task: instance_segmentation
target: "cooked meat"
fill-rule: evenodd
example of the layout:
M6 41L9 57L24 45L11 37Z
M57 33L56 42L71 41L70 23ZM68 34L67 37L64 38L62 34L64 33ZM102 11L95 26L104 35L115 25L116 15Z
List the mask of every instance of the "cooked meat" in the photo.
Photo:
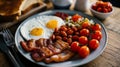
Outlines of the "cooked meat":
M39 47L46 47L50 49L52 51L54 51L52 52L56 54L59 53L63 50L69 47L68 43L61 41L63 40L58 40L54 43L51 41L53 40L41 38L39 40L35 40L37 41L35 42L38 48Z
M61 40L57 40L56 42L62 47L62 50L66 49L66 46L68 49L69 45L68 43Z
M53 41L50 39L48 39L47 42L48 45L46 46L55 54L57 54L61 52L61 50L55 47Z
M35 44L33 39L29 40L27 42L21 41L20 44L24 50L28 52L33 50L37 48Z
M35 42L37 46L37 47L41 47L45 46L44 42L44 38L41 38L35 41Z
M33 39L27 41L28 48L32 48L35 47L35 44Z
M47 57L49 57L55 54L51 51L51 50L46 47L41 47L38 49L33 50L31 54L32 58L36 61L41 61Z
M40 49L36 49L31 52L31 57L36 61L41 61L46 58L45 57L44 51L43 53Z
M50 44L53 44L53 41L50 39L48 39L47 42L48 46Z
M44 39L43 42L44 46L47 46L48 45L47 42L48 39Z
M44 53L46 57L52 56L54 54L49 48L45 47L41 47L40 50Z
M20 43L24 50L29 51L27 52L31 52L31 54L32 58L36 61L43 61L41 60L48 58L46 57L51 57L50 61L51 59L55 59L54 56L54 55L58 54L57 56L60 58L61 58L63 59L61 59L57 62L61 61L63 60L64 62L63 58L61 57L64 57L67 59L64 60L66 60L70 57L68 56L71 56L71 52L70 51L68 52L63 50L66 50L64 49L68 50L69 46L69 44L68 43L61 40L57 40L54 44L52 41L53 40L41 38L37 40L36 41L32 39L27 41L27 42L20 41L22 42ZM62 53L66 53L65 56L62 55L61 51L62 52L63 51L65 52ZM56 60L52 60L56 62L58 61L56 61ZM59 54L60 52L61 54ZM69 53L70 55L68 55ZM69 57L67 58L65 57Z
M62 46L60 46L60 43L59 45L56 41L54 45L54 46L59 49L62 50Z
M71 58L74 54L74 53L69 50L66 50L61 53L56 55L54 55L48 58L44 58L46 59L44 60L46 63L55 62L62 62L67 60Z
M55 47L62 50L66 49L66 47L69 48L69 44L68 43L61 40L57 40L54 45Z
M61 52L61 50L57 48L52 45L48 45L47 47L55 54L57 54Z

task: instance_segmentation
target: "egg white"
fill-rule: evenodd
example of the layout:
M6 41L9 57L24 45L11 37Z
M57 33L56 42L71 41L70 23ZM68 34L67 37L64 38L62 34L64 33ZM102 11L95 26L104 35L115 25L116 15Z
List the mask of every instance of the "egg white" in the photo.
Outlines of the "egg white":
M56 27L60 28L60 26L65 24L63 20L61 18L54 16L38 16L36 17L35 17L31 19L30 19L23 24L23 26L21 26L20 31L22 35L26 40L33 39L38 40L36 39L43 38L47 38L45 39L51 38L49 37L53 34L54 30L52 29L47 28L46 25L48 21L53 20L57 20L58 22L58 26ZM34 28L42 28L43 30L43 34L39 36L34 36L30 34L30 31Z
M37 18L41 25L42 24L44 26L46 26L47 22L51 20L57 20L58 22L58 28L60 28L60 26L65 24L65 22L60 18L56 16L48 16L44 15L44 16L37 17Z

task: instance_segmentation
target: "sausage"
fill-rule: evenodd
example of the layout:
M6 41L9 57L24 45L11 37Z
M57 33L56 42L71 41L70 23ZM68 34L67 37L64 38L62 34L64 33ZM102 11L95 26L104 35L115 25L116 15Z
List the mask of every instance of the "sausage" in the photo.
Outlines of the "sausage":
M35 47L35 44L33 39L27 41L28 48L32 48Z
M20 44L25 51L29 52L37 48L37 46L36 48L33 40L28 40L27 42L21 41Z
M30 51L27 46L26 42L22 41L21 40L20 44L25 51L29 52Z

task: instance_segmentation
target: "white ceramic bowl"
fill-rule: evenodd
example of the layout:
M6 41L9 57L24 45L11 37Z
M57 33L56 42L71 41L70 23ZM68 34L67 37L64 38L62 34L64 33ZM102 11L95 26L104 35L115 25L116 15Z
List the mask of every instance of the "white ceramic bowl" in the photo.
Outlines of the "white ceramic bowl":
M113 11L113 7L112 6L112 11L107 13L105 13L99 12L93 9L92 10L92 5L96 3L92 3L90 7L90 10L94 16L100 19L105 19L112 14L114 10Z

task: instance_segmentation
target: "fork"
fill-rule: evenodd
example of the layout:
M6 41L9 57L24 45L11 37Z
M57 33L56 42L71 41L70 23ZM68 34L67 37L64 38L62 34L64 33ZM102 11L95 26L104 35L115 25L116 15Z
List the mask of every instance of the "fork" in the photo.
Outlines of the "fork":
M11 48L11 49L14 54L15 59L16 58L15 62L16 60L17 65L19 65L19 67L25 67L21 61L20 60L15 49L15 43L14 38L12 34L9 29L3 29L2 31L4 39L4 40L9 48Z

